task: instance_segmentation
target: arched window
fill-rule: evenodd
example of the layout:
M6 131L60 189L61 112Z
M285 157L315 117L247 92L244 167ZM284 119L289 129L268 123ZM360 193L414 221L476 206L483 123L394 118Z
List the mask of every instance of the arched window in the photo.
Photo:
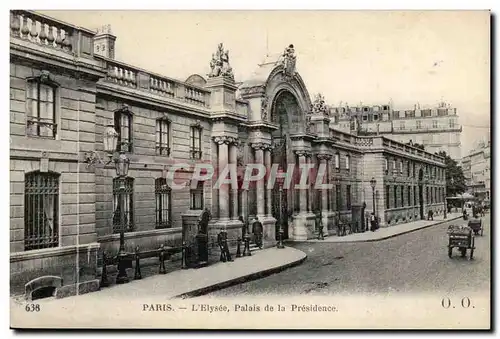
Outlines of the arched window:
M40 76L28 79L27 88L27 135L32 136L56 139L57 131L57 125L56 112L57 108L56 99L56 92L59 86L57 83L52 80L49 73L44 70Z
M124 232L128 232L133 231L134 227L133 202L134 184L134 178L128 177L124 179L118 178L113 178L113 233L119 233L123 227ZM123 202L120 201L120 195L123 194ZM123 213L124 221L121 220L122 210L123 209Z
M57 247L59 243L59 174L50 172L45 173L37 171L26 174L25 179L25 227L24 242L26 251L53 247Z
M171 188L167 186L166 178L159 178L155 180L155 189L156 211L156 229L168 228L172 227L171 210L172 210L171 193Z

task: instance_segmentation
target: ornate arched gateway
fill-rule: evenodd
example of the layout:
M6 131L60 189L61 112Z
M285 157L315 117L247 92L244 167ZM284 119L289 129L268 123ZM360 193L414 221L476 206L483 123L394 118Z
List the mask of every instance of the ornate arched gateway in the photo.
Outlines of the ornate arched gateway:
M313 198L315 194L310 184L308 189L293 189L293 183L299 184L298 166L305 163L317 165L312 158L313 148L316 154L324 153L323 159L327 161L331 154L327 111L323 101L312 103L304 82L295 69L295 56L292 44L290 45L280 57L262 63L252 77L239 88L241 95L249 103L249 142L255 151L255 162L261 161L267 168L276 163L288 175L291 167L295 167L291 187L282 196L282 220L284 227L284 237L296 240L304 240L314 236ZM279 191L277 185L271 188L260 185L254 197L257 204L256 214L264 224L268 223L268 238L275 240L279 225L276 221L280 215L279 206ZM324 201L320 196L315 206Z

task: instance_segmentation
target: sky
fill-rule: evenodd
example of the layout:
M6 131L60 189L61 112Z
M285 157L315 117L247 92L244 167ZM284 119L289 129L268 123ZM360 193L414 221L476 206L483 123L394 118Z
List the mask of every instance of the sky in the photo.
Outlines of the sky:
M94 30L109 23L116 38L116 60L184 81L191 74L207 75L211 56L221 41L229 51L231 64L237 81L247 80L268 54L281 53L290 43L294 44L297 57L297 70L304 80L310 95L321 92L329 104L337 105L341 102L351 105L388 103L391 98L396 109L413 108L414 104L433 105L443 100L458 108L459 122L463 125L462 140L462 155L466 155L477 140L488 138L490 121L490 13L483 11L415 11L409 12L375 11L323 11L41 11L55 18Z

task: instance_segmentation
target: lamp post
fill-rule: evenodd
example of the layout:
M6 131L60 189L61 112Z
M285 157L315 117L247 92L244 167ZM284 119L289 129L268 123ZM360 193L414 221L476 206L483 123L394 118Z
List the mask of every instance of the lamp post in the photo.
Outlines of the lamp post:
M251 236L249 232L249 224L250 220L249 215L249 190L247 187L245 190L245 197L246 213L245 220L246 218L244 229L244 245L243 256L251 256L250 246L250 242Z
M278 174L277 178L279 190L279 234L277 246L278 249L281 249L285 248L283 241L284 234L283 221L284 221L283 214L282 198L283 192L283 185L284 179L282 174L283 172L282 170L278 170Z
M370 179L370 184L372 189L373 207L373 212L376 217L376 206L375 191L376 183L377 183L375 178L373 176L371 180Z
M119 135L114 128L114 124L108 124L104 131L103 138L104 150L109 160L106 162L102 160L98 153L94 151L85 153L85 157L84 162L86 162L88 167L100 164L104 167L113 162L114 162L116 173L120 183L119 190L120 227L120 240L119 251L117 256L118 262L118 274L116 280L117 284L128 282L128 279L126 269L131 263L127 253L125 252L124 239L124 234L126 225L125 204L125 181L128 174L130 161L123 150L116 152L118 137Z

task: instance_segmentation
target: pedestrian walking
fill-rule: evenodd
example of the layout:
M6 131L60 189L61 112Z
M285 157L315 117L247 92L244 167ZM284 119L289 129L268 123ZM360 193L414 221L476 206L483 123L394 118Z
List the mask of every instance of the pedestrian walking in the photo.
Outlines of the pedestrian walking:
M376 217L374 213L375 212L372 212L370 218L371 227L370 229L373 233L377 228L377 222Z

